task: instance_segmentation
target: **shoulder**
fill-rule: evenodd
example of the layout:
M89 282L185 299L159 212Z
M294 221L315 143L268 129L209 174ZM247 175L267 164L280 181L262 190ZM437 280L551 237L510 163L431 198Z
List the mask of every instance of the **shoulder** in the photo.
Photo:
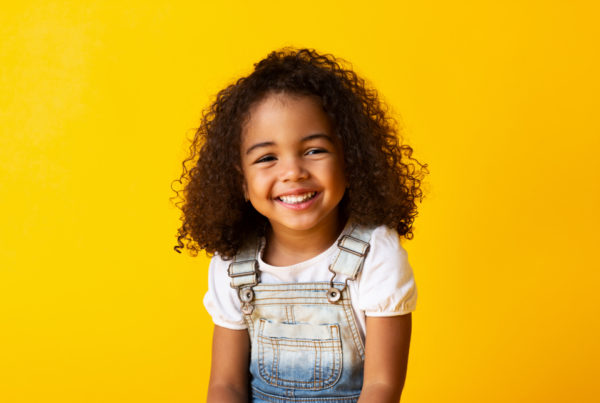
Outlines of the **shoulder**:
M373 228L371 238L371 242L379 247L389 248L401 250L405 252L403 246L402 248L400 237L397 231L385 225L381 225Z
M385 225L376 226L358 225L352 224L349 229L347 235L356 235L364 241L368 241L369 245L369 249L364 261L363 269L377 267L393 267L396 263L400 263L407 260L407 251L402 247L400 236L396 230Z
M230 260L225 260L216 253L210 260L209 269L209 279L211 283L220 283L228 280L228 269L231 262Z
M230 290L230 280L228 270L231 260L225 260L219 255L215 254L210 261L208 275L208 284L209 290L218 295L228 294Z
M212 257L209 267L208 284L208 289L204 298L204 304L214 323L223 327L236 330L246 328L241 311L240 303L235 289L230 286L230 279L228 273L228 268L231 260L223 260L220 256L216 255Z
M408 256L406 251L402 245L400 237L396 230L384 225L373 228L370 241L370 250L365 261L365 265L374 264L383 264L384 267L390 265L385 263L399 263L407 260Z
M400 237L397 231L386 226L380 226L373 229L370 242L370 250L365 259L358 284L359 298L359 304L368 316L388 316L407 313L414 310L416 299L416 290L413 272L408 260L408 255L401 243Z
M210 269L219 269L219 270L223 269L226 271L232 261L231 259L227 260L226 260L221 256L217 253L212 256L210 261L209 268Z

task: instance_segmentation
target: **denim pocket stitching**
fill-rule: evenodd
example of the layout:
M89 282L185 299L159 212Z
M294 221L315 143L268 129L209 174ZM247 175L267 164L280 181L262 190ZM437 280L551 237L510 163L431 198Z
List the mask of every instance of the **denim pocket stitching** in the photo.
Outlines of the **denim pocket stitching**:
M342 355L339 325L328 325L331 338L323 340L319 339L298 339L271 337L263 335L266 319L261 319L257 338L258 344L258 357L259 375L264 381L273 386L312 390L324 389L335 385L341 377ZM313 368L313 381L306 381L280 378L279 369L282 346L286 351L299 353L311 351L314 355ZM323 359L324 353L331 353L332 359L329 377L323 380ZM269 344L273 355L271 365L271 374L268 373L268 367L265 362L265 350Z

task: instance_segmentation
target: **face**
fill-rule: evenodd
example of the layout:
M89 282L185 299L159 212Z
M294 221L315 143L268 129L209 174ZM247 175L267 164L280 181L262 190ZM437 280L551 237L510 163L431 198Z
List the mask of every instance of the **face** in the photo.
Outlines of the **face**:
M246 197L257 211L268 219L275 235L280 231L288 231L309 233L313 231L330 231L338 226L338 206L344 194L346 186L343 161L343 153L337 139L333 134L331 124L318 99L313 97L275 94L268 96L251 108L249 120L243 130L241 149L241 160L245 183L244 189Z

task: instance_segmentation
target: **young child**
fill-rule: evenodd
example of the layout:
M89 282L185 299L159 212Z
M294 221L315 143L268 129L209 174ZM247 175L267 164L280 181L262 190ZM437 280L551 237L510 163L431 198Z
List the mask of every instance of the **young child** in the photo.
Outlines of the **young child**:
M404 384L411 331L411 311L415 310L416 292L413 275L399 237L412 238L412 226L422 194L420 185L427 168L411 157L413 149L400 143L395 123L388 115L376 92L339 60L312 50L287 48L272 53L255 65L255 71L221 91L203 117L192 146L181 180L185 185L182 194L183 223L179 231L177 251L186 246L194 254L201 250L213 255L209 269L209 289L203 301L215 324L208 402L398 402Z

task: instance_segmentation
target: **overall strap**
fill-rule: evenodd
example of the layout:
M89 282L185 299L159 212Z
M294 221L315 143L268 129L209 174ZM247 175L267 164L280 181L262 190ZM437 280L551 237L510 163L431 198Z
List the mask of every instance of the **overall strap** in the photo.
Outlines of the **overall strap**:
M350 233L341 237L338 242L338 246L340 250L329 270L337 274L343 274L350 280L355 280L357 276L362 268L365 258L369 252L370 246L369 242L374 228L358 225L354 225Z
M252 237L252 240L244 245L234 258L228 269L228 274L231 280L230 287L237 289L238 296L242 304L242 312L247 315L251 314L253 310L251 302L254 298L254 294L252 287L258 284L259 278L258 262L257 258L260 245L258 237Z
M254 285L258 284L258 264L257 257L259 245L258 240L254 240L246 245L237 253L228 269L228 274L231 279L231 283L230 284L232 288L238 288L250 285Z

